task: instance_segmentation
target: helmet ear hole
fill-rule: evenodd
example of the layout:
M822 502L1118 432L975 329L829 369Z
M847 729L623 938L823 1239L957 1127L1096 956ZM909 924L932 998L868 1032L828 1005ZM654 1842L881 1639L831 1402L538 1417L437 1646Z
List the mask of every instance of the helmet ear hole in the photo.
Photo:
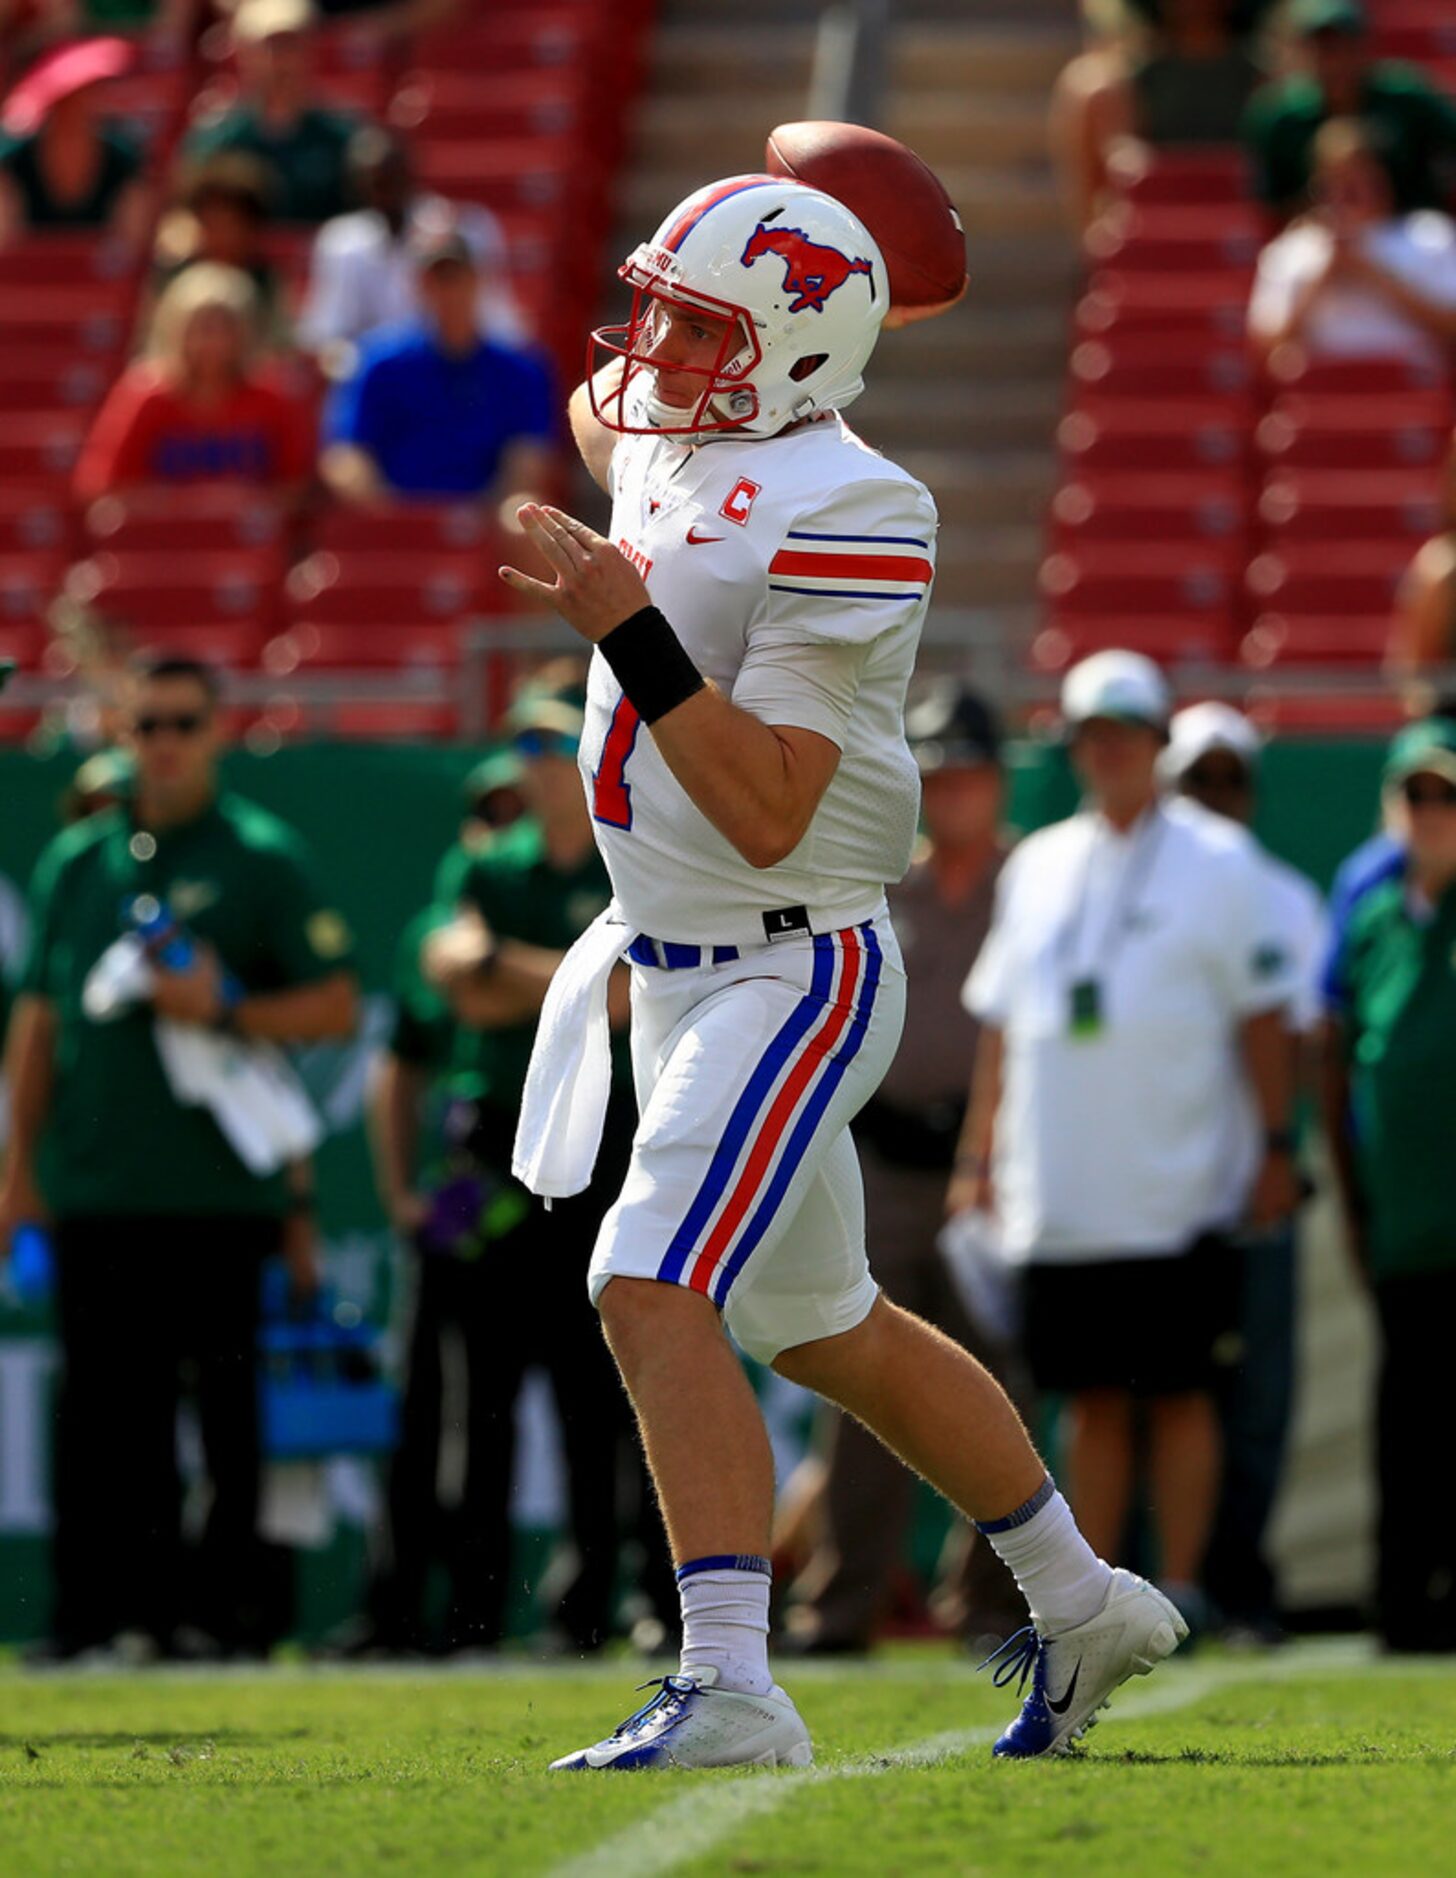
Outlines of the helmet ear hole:
M810 377L824 365L828 358L827 352L800 357L790 369L788 376L793 382L800 383Z

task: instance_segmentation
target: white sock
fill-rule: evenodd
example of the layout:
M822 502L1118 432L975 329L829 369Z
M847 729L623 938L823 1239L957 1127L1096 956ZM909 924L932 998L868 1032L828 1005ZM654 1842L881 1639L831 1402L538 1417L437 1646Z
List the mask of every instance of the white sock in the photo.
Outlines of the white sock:
M1087 1620L1102 1607L1111 1579L1111 1568L1095 1554L1077 1527L1070 1508L1048 1474L1038 1493L1003 1519L975 1523L976 1527L1011 1571L1028 1604L1035 1627L1044 1635L1053 1635Z
M705 1668L715 1669L717 1687L764 1695L774 1686L767 1659L771 1566L768 1559L754 1555L720 1555L688 1561L677 1569L683 1628L681 1670L686 1675Z

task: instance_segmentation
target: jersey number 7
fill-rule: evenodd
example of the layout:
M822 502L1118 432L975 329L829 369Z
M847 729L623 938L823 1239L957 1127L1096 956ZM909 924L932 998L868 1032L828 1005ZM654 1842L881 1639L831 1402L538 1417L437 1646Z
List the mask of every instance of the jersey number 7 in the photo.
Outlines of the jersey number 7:
M625 767L633 752L642 721L635 708L624 695L617 700L593 782L592 813L597 822L626 830L632 827L631 787L625 781Z

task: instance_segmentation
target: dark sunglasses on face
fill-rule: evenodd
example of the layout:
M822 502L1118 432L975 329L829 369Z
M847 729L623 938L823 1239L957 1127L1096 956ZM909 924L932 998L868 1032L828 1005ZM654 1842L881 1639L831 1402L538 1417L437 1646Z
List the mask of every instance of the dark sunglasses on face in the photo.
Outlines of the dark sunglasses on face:
M1407 804L1412 807L1431 805L1450 807L1456 806L1456 785L1438 779L1426 778L1410 778L1402 784L1402 793Z
M197 735L204 727L208 719L201 713L148 714L137 717L134 722L134 733L145 740L167 731L182 736Z
M1247 771L1240 766L1209 766L1193 765L1185 774L1183 779L1185 787L1222 792L1245 792L1250 786L1250 779Z

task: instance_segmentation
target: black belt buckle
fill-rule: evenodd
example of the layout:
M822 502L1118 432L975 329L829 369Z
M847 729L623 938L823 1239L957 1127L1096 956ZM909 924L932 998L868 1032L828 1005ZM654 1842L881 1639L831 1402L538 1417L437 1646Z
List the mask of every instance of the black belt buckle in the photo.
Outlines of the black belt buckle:
M761 915L766 939L770 943L810 935L811 929L807 910L803 905L766 911Z

